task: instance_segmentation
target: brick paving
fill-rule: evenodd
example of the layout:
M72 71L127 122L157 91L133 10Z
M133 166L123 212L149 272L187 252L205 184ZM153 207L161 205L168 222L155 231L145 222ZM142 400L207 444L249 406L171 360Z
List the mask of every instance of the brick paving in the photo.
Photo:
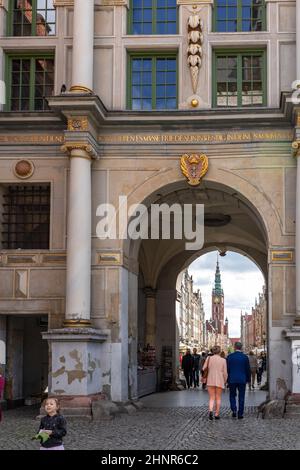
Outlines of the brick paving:
M300 449L300 419L289 418L268 420L257 419L256 407L246 407L244 420L232 420L229 407L223 407L220 421L208 421L207 416L207 405L202 405L195 407L160 408L145 408L131 416L124 414L118 415L113 421L93 422L82 420L68 419L68 434L64 440L66 449L99 450L161 450L248 449L252 450L265 449ZM25 407L20 409L6 411L0 426L0 450L15 450L38 449L38 443L30 440L37 430L39 422L35 420L38 410L30 407Z

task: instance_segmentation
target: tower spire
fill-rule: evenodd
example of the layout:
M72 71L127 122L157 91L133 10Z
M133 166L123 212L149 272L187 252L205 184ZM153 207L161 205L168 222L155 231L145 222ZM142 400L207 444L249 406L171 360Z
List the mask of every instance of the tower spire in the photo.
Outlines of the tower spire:
M215 276L215 283L213 291L214 289L214 294L219 295L223 295L223 291L221 283L221 277L219 265L219 260L217 255L217 262Z

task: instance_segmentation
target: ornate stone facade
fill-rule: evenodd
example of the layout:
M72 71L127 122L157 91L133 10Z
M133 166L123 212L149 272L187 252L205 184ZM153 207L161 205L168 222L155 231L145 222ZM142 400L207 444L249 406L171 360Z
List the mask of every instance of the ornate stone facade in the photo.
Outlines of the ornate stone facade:
M178 325L179 330L180 350L183 353L187 347L191 348L197 348L198 351L202 351L206 348L205 341L205 313L200 290L194 293L193 284L193 278L189 275L188 270L185 270L182 277L180 296L180 315Z
M266 350L267 338L268 327L267 326L267 313L266 290L264 286L263 292L259 294L258 299L256 299L254 308L253 306L251 314L241 314L241 340L245 351L249 352L251 350Z
M2 106L0 116L0 179L1 225L7 187L23 183L14 172L18 160L32 162L34 172L26 180L26 185L51 185L49 247L45 250L5 250L1 241L0 262L0 339L6 348L4 364L9 385L8 395L12 401L23 400L27 395L36 394L47 384L51 393L87 401L104 396L116 402L137 398L137 348L139 336L155 344L158 363L165 348L169 348L174 375L178 366L177 350L179 338L176 322L179 307L177 277L195 259L207 251L233 249L251 258L262 269L267 286L269 373L270 398L277 397L279 378L295 394L300 393L298 366L293 359L299 346L300 290L300 207L298 193L300 185L300 166L291 153L291 143L300 141L299 107L290 100L291 84L300 74L300 58L299 15L300 1L266 1L267 24L266 31L226 33L215 32L212 27L213 5L211 1L178 1L179 16L178 35L127 35L128 1L56 0L56 34L52 36L9 37L6 27L8 2L0 1L0 79L4 79L6 59L13 52L46 50L55 55L54 96L48 96L48 112L10 112ZM205 204L205 242L202 250L186 251L185 240L106 240L97 238L98 206L104 202L118 207L120 195L127 196L128 207L144 202L148 208L152 203ZM220 47L254 49L258 43L266 54L266 106L235 109L213 108L213 53ZM132 52L149 50L150 46L157 53L173 52L178 58L178 109L171 111L130 111L127 104L127 58ZM199 14L203 23L202 63L195 93L192 88L186 56L188 41L186 30L188 19L194 13ZM199 186L191 187L181 173L180 159L183 154L207 155L210 168ZM30 370L36 370L33 380L22 385ZM145 296L148 288L155 292L155 297Z

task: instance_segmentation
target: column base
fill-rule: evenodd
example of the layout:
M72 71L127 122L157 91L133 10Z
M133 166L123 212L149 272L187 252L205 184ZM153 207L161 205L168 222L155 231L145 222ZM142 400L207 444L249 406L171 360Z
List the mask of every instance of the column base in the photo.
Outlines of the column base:
M51 353L51 359L48 388L50 396L79 398L102 394L102 377L101 362L102 350L101 343L106 341L107 335L101 331L92 328L82 327L73 327L71 328L66 328L50 330L42 334L43 338L49 341Z
M67 328L77 328L90 327L91 325L91 321L82 319L76 320L75 318L74 320L68 319L63 322L64 327Z
M291 392L293 396L300 396L300 325L296 326L294 325L291 329L284 332L285 336L291 341L291 352L292 374L292 388Z
M81 93L93 94L93 91L87 87L80 85L74 85L70 87L70 92L74 93L78 93L83 94Z

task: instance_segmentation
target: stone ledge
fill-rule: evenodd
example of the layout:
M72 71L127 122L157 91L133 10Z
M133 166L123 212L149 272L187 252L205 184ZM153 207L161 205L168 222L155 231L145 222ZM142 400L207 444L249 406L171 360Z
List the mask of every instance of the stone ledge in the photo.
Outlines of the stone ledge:
M72 328L51 329L42 334L43 338L44 339L52 341L90 341L103 342L107 340L108 335L101 330L96 329L87 327L82 327L78 328L74 327Z

